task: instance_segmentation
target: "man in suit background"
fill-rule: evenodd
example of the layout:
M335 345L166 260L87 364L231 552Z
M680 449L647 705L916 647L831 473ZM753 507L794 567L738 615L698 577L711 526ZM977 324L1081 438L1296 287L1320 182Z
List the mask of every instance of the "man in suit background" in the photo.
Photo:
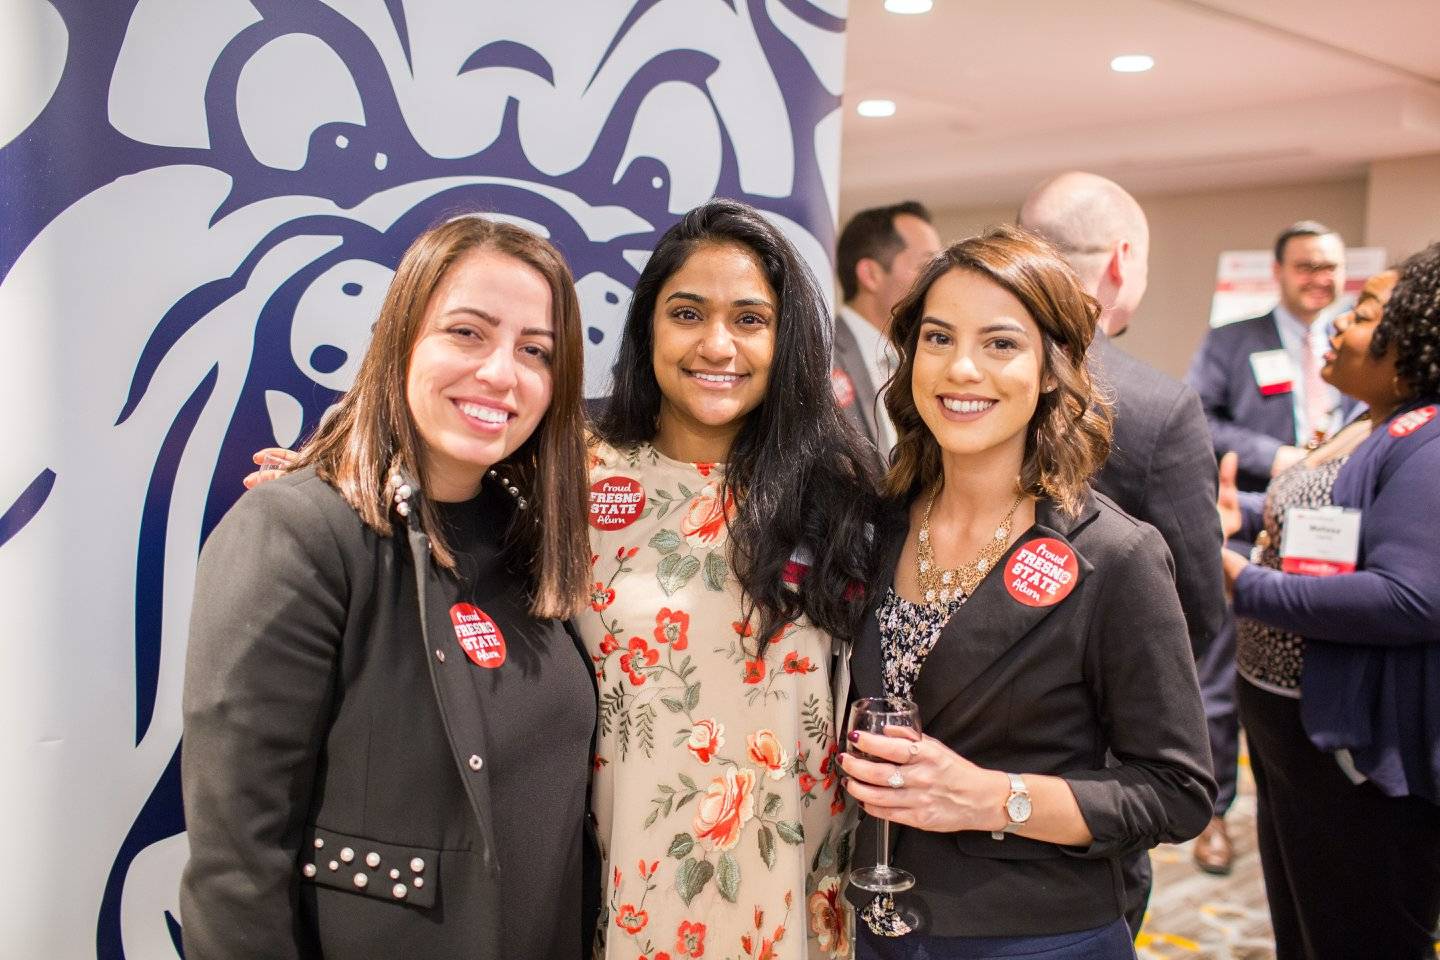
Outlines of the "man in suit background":
M895 440L894 430L877 395L898 363L887 339L892 310L912 286L922 267L942 249L927 208L911 199L887 206L865 209L855 214L842 230L837 243L836 264L843 300L835 323L832 380L838 402L862 433L868 437L886 461Z
M1112 453L1093 485L1128 513L1156 527L1174 557L1177 588L1195 658L1201 660L1224 621L1225 605L1219 556L1223 538L1216 509L1216 465L1200 401L1193 390L1119 349L1111 340L1124 332L1147 289L1149 232L1144 211L1130 194L1109 179L1085 172L1067 172L1040 183L1025 200L1018 219L1021 226L1048 238L1065 256L1087 290L1103 307L1088 363L1114 400L1114 440ZM1137 934L1151 888L1148 856L1142 853L1126 862L1127 921Z
M1355 405L1319 378L1327 343L1328 324L1317 321L1344 288L1344 244L1337 233L1316 221L1300 221L1283 230L1275 242L1273 272L1280 289L1280 302L1269 314L1210 329L1191 365L1186 381L1199 393L1210 429L1216 458L1233 449L1239 456L1237 484L1242 491L1263 491L1271 479L1304 457L1306 444L1335 432ZM1229 614L1199 671L1219 789L1214 819L1194 845L1195 862L1203 871L1228 874L1233 860L1233 846L1223 819L1236 794L1239 726L1234 700L1235 670L1234 624ZM1252 544L1231 540L1230 547L1248 556Z

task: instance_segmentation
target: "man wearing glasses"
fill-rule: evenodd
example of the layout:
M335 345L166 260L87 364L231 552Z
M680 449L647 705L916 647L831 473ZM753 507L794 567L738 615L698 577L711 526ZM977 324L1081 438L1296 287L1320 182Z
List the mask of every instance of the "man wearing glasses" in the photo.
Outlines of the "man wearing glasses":
M1263 491L1271 479L1304 457L1307 448L1335 432L1346 420L1355 403L1321 380L1322 357L1327 347L1328 323L1319 319L1344 288L1344 242L1336 232L1316 221L1297 221L1278 235L1274 249L1274 275L1280 289L1280 302L1270 313L1210 330L1185 378L1201 397L1217 457L1234 450L1239 458L1237 484L1241 490ZM1234 703L1235 657L1233 617L1228 618L1199 666L1219 793L1212 822L1194 843L1195 864L1207 872L1226 875L1232 867L1233 848L1223 819L1236 794L1239 725ZM1252 544L1231 540L1228 546L1248 556Z

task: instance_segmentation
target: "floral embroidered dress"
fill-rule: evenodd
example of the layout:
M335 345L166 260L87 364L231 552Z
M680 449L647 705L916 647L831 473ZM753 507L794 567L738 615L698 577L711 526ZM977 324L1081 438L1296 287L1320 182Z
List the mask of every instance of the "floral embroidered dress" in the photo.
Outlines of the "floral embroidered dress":
M850 920L842 897L845 796L839 784L829 671L832 640L803 621L783 630L758 660L753 625L742 622L741 592L728 567L726 517L734 501L719 502L723 465L678 463L647 444L621 451L602 445L592 449L590 521L594 576L590 605L577 620L600 680L600 721L593 801L605 861L602 921L595 955L610 960L679 960L683 958L824 958L850 955Z

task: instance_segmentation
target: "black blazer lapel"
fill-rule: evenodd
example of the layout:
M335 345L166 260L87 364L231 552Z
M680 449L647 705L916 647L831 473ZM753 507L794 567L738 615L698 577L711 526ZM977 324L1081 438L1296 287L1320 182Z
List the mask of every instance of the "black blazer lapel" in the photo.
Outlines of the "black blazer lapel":
M1078 578L1069 585L1069 590L1093 573L1093 565L1072 545L1070 537L1099 511L1089 494L1077 518L1068 518L1045 499L1038 503L1036 523L1017 539L1002 564L993 568L962 607L952 616L925 660L913 697L921 706L922 729L955 701L966 696L967 702L953 720L959 724L985 708L988 694L971 690L1004 656L1064 602L1062 598L1047 605L1032 606L1014 597L1010 588L1027 567L1016 560L1028 546L1041 539L1054 539L1074 553L1078 568Z
M449 666L435 655L437 651L456 651L447 601L431 561L429 537L413 521L406 526L410 557L414 568L421 621L420 642L430 670L432 684L451 750L474 814L484 848L481 852L486 866L497 875L499 867L493 831L488 772L483 772L483 762L488 751L478 690L464 669L445 669Z

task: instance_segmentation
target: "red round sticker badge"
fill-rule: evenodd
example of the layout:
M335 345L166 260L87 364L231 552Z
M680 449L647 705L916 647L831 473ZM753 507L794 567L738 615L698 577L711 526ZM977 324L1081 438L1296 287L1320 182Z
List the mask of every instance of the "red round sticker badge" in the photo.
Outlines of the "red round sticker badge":
M842 408L847 408L853 405L856 395L853 383L848 375L843 369L833 368L830 376L832 388L837 404Z
M614 476L597 481L590 488L589 523L594 528L604 531L623 529L638 519L646 503L646 494L642 485L634 479L621 476Z
M1395 419L1391 424L1388 432L1393 436L1399 438L1407 436L1424 426L1436 417L1438 408L1434 405L1429 405L1409 412Z
M503 635L494 620L476 606L466 603L458 603L451 607L450 615L457 640L467 656L475 665L486 668L497 668L506 661L506 647Z
M1079 568L1074 550L1068 544L1053 538L1040 538L1026 542L1011 555L1005 574L1005 586L1012 598L1025 605L1039 607L1054 605L1067 597L1079 580Z

